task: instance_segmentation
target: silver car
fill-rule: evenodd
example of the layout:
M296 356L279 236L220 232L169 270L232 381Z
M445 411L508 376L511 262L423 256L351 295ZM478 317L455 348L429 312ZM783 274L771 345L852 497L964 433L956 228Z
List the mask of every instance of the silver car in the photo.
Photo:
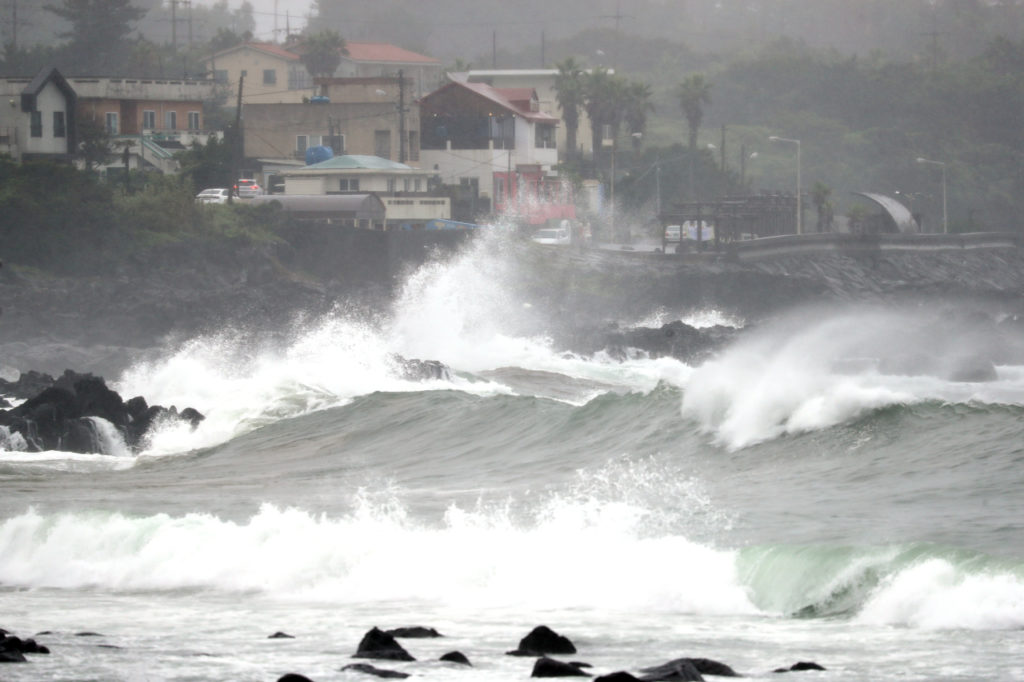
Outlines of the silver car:
M226 188L209 188L201 191L195 198L196 202L205 204L210 203L222 204L227 203L230 191Z

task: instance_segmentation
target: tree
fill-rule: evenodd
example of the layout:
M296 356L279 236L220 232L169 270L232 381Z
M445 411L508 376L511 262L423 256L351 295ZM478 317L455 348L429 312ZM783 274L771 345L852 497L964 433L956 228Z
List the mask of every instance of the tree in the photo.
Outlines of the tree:
M711 105L711 83L707 82L702 74L692 74L677 86L677 96L687 122L689 137L689 148L692 154L696 151L698 131L703 119L704 107Z
M596 159L602 143L604 126L608 126L613 145L624 117L627 95L627 87L625 79L612 73L602 67L589 72L584 80L584 107L591 123L593 148Z
M575 61L571 56L556 65L558 71L555 80L556 99L562 111L562 117L566 127L566 153L567 159L571 159L575 156L577 148L577 134L579 123L580 110L584 104L584 85L583 80L584 72L581 65Z
M340 63L342 54L348 54L344 40L335 30L324 30L308 35L304 42L300 59L310 74L315 77L328 77L334 74Z
M86 171L92 170L94 166L105 163L110 156L111 138L103 121L92 115L79 119L77 134L79 145L77 156L84 161Z
M646 131L647 119L647 114L654 111L651 86L645 83L634 81L628 84L626 92L627 96L624 115L628 131L632 137L634 148L639 148L642 134Z
M60 5L44 5L45 9L70 23L72 30L59 34L61 38L68 39L67 50L67 62L73 71L80 74L105 75L124 70L128 45L126 38L133 29L131 25L145 15L145 10L133 7L130 0L61 0Z
M814 185L811 191L811 197L816 209L817 215L817 232L821 232L830 231L833 217L832 212L832 206L829 200L832 190L822 182L818 181Z

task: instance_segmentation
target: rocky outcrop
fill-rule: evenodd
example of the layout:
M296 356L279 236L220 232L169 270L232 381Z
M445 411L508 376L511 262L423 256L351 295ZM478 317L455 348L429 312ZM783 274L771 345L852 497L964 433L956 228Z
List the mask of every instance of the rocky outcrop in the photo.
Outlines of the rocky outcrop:
M112 426L132 451L139 451L147 434L154 425L166 419L185 421L195 428L205 417L190 407L179 413L175 407L149 406L143 397L135 397L126 402L99 377L67 371L56 380L37 372L24 373L16 382L0 381L0 393L19 396L43 385L42 390L16 407L0 411L0 426L20 436L30 451L56 450L80 453L111 454L103 452L103 435L96 420L100 419Z
M517 649L505 653L514 656L542 656L546 654L571 654L576 653L576 648L568 638L555 632L545 625L541 625L534 628L529 634L522 638Z
M364 635L358 646L353 658L365 658L404 661L414 661L415 659L390 635L376 627L374 627Z
M581 676L589 676L589 674L581 670L579 665L567 662L560 661L546 657L537 658L531 673L531 677L558 677Z

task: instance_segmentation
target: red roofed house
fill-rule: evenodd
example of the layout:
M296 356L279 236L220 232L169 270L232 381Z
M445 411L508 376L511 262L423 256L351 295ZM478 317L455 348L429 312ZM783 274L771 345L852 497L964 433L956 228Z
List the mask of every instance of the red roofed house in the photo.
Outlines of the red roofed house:
M228 103L233 107L236 101L240 76L244 76L242 83L243 103L301 103L304 99L316 94L313 80L297 54L273 43L247 42L218 52L206 59L206 68L214 77L214 81L229 91Z
M441 62L435 58L426 56L386 43L360 42L347 42L346 47L348 54L342 56L342 61L334 75L338 77L361 77L396 76L400 69L403 73L403 78L411 80L413 85L412 97L418 97L437 88L443 82L443 70Z
M421 165L439 175L443 183L472 188L481 199L489 201L495 212L516 215L524 224L539 225L549 221L576 217L569 184L557 177L558 152L554 141L559 118L541 111L535 90L531 88L494 88L484 83L453 81L420 99Z

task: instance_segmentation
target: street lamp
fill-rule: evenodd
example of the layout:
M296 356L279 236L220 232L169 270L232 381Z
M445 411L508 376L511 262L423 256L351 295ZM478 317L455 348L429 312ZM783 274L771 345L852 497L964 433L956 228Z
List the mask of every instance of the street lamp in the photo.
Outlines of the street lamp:
M931 164L940 166L942 170L942 186L943 208L943 233L948 234L947 192L946 189L946 163L927 159L919 156L916 161L923 164Z
M797 185L796 189L797 209L797 235L802 234L802 224L801 171L801 145L800 140L785 138L777 136L770 136L768 140L773 141L785 142L795 144L797 148Z

